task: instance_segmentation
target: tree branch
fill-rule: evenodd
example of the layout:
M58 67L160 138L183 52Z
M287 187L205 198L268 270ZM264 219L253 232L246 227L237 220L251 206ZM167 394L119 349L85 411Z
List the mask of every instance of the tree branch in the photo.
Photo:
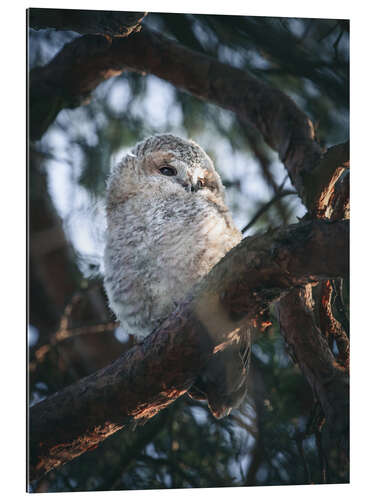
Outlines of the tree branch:
M338 352L339 350L338 360L347 372L349 369L349 339L343 327L333 314L331 300L332 302L333 286L329 280L322 283L319 307L320 326L323 334L324 334L328 340L330 336L336 341Z
M29 17L29 26L35 30L50 28L54 28L58 30L69 30L84 34L103 34L112 37L126 37L138 30L141 22L146 15L144 12L127 12L83 10L61 9L30 8L28 11Z
M65 46L45 67L32 69L30 76L30 131L32 139L39 139L62 108L79 106L86 101L93 89L102 82L126 70L153 74L198 97L235 112L242 123L249 123L260 131L266 143L279 153L279 157L286 167L291 179L307 208L324 214L324 206L331 202L330 195L348 156L348 144L340 145L330 149L322 160L322 152L315 140L313 125L304 113L300 111L293 101L282 92L253 77L247 72L219 62L212 58L186 48L158 33L144 27L142 31L128 38L108 39L102 36L87 35L74 40ZM344 182L341 190L348 192L348 183ZM320 181L321 176L325 184Z
M57 467L97 445L104 439L131 422L143 421L150 418L187 391L209 358L219 348L236 340L236 332L244 324L291 288L320 279L346 275L348 271L348 222L327 223L309 221L276 230L263 235L244 239L236 248L229 252L199 285L190 301L180 305L172 316L166 320L158 330L107 367L81 380L32 407L30 411L30 479L38 478L52 468Z
M58 55L45 67L32 70L30 78L30 99L31 109L30 118L32 139L39 139L59 111L65 107L74 107L83 103L92 90L101 82L126 70L153 74L194 95L199 98L213 102L236 113L240 119L252 124L259 130L268 144L279 153L279 157L284 163L298 191L303 194L303 186L297 173L301 170L312 170L320 159L321 151L314 139L314 130L311 122L284 93L256 79L246 72L184 47L158 33L144 27L142 31L128 38L108 40L101 36L86 35L66 45Z
M296 360L322 407L327 425L324 429L324 443L326 450L335 446L342 461L341 468L344 472L348 468L349 388L349 343L345 333L332 314L331 302L332 290L328 280L323 286L323 293L320 299L320 323L316 322L311 286L307 286L299 290L294 290L280 300L278 307L281 331ZM326 220L338 220L347 219L349 215L349 142L331 147L313 170L295 172L305 187L305 201L310 216ZM335 335L343 364L338 364L327 340L328 335Z
M314 305L312 297L311 285L293 291L281 298L278 309L281 329L285 340L295 357L301 369L312 388L315 395L322 406L327 422L327 428L330 441L345 439L344 448L348 453L349 394L349 380L348 373L343 366L338 364L330 348L326 338L318 327L314 317Z
M247 224L243 228L241 231L243 234L249 230L251 226L253 226L258 219L273 205L278 201L284 197L291 195L296 195L297 193L293 190L285 190L279 189L270 200L260 207Z
M348 218L349 214L349 177L348 173L349 163L349 141L332 147L327 151L319 164L312 170L308 172L304 171L300 172L305 188L306 197L305 202L312 215L318 218L327 218L333 220Z
M242 131L246 138L256 159L259 164L262 176L266 183L271 186L275 195L280 191L280 187L277 183L271 170L272 161L270 155L266 153L264 146L261 142L261 137L259 132L253 127L243 121L240 121ZM288 221L288 217L286 207L283 202L282 197L276 201L276 206L281 217L284 225L287 225Z

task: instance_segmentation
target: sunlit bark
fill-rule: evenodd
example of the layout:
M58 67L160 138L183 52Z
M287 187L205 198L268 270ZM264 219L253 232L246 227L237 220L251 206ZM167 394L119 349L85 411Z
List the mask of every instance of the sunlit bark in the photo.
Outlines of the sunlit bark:
M191 300L179 306L171 317L141 344L128 351L112 364L68 387L31 408L30 415L30 480L35 478L85 452L127 424L148 419L186 392L217 346L235 341L238 329L293 287L300 286L320 279L345 275L348 270L348 226L346 222L329 223L323 222L305 222L262 235L245 239L224 258L201 283Z

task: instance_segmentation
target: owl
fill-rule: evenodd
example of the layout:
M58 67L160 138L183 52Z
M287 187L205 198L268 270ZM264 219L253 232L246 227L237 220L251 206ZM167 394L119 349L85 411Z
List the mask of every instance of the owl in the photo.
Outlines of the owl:
M211 160L197 143L169 134L159 134L151 137L137 144L123 160L112 169L107 185L106 204L107 227L104 260L104 283L110 306L126 332L133 334L140 342L160 325L193 288L229 250L240 242L241 234L235 226L225 201L224 186ZM213 356L190 390L189 396L199 399L206 399L214 416L220 419L241 403L246 393L247 378L249 365L250 332L246 329L241 332L240 341Z

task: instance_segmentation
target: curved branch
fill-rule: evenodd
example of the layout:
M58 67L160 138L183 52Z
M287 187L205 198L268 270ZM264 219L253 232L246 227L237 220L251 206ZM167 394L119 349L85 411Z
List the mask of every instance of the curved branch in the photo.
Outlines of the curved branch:
M90 449L127 424L147 420L187 391L204 365L216 350L217 346L235 342L238 329L252 317L264 310L273 301L292 288L320 279L346 275L348 271L348 225L346 221L331 223L319 221L309 221L276 230L263 235L245 239L222 259L196 289L191 300L180 305L158 330L107 367L81 380L32 407L30 411L30 479L34 479L51 469L63 464Z
M337 362L329 346L328 342L317 325L314 316L314 304L310 285L291 292L281 299L278 309L280 325L284 338L323 409L327 424L327 435L330 441L342 441L346 456L348 452L349 400L349 375L346 369Z
M210 57L186 48L157 32L144 27L142 31L128 38L111 40L101 36L87 35L74 40L65 46L50 63L43 67L32 70L30 77L30 130L32 139L39 139L63 107L75 107L85 102L93 89L102 82L126 70L153 74L201 99L212 102L237 114L242 123L248 123L257 128L268 145L278 152L281 160L287 168L291 180L308 209L324 214L325 207L332 202L330 195L348 159L348 144L340 145L330 149L324 156L314 137L313 124L286 94L255 78L245 71L220 62ZM341 188L345 195L348 191L346 181ZM339 194L340 204L343 196Z
M312 215L318 218L327 218L333 220L349 218L349 142L347 142L330 147L316 168L308 172L301 172L302 180L304 184L306 193L305 202Z
M62 108L80 105L95 87L103 81L126 70L153 74L188 92L201 99L207 100L234 112L243 120L254 125L261 133L268 144L279 153L280 158L284 163L298 191L303 194L303 185L298 174L300 170L312 170L321 158L321 149L315 141L312 123L284 93L253 77L247 72L219 62L212 58L186 48L158 33L144 27L142 31L129 38L108 40L103 37L87 35L67 44L59 54L45 67L34 69L31 73L30 83L31 123L31 136L34 140L40 137ZM50 103L46 109L46 99ZM43 118L50 112L48 119Z

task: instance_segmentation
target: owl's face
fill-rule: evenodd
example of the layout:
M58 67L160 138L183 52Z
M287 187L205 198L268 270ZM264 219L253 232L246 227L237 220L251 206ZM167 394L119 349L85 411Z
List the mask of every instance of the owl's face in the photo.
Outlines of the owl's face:
M168 134L163 134L151 137L136 145L133 149L115 169L112 174L111 185L111 192L115 192L117 201L125 201L125 199L142 191L144 194L148 189L149 193L166 195L175 193L181 196L201 196L224 201L224 190L221 180L214 167L212 162L205 152L196 143Z

